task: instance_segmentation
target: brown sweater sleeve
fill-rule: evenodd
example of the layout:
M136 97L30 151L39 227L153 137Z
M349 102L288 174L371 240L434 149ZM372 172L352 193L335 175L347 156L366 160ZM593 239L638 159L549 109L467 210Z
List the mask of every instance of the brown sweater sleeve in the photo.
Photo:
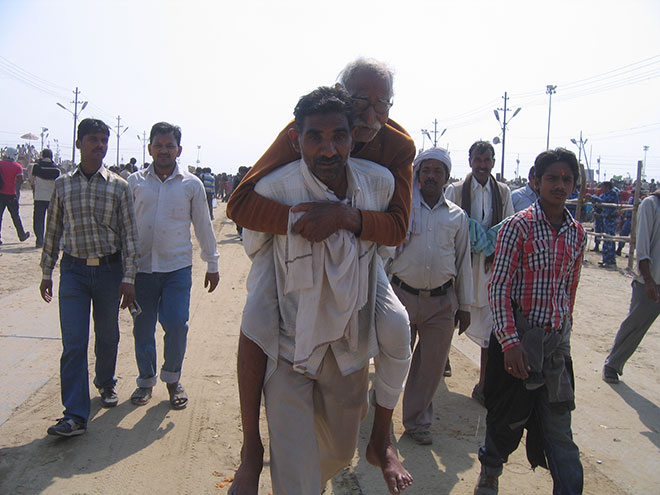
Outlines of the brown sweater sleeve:
M294 122L290 122L280 133L268 149L250 170L233 192L228 200L226 212L228 217L239 225L251 230L279 235L283 235L287 233L289 206L277 202L264 197L254 192L255 185L261 179L277 168L300 158L300 154L296 152L290 142L287 132Z
M399 246L404 240L408 231L412 192L412 163L415 156L415 147L414 142L403 128L390 119L387 124L372 141L354 156L370 160L387 167L394 176L395 186L393 197L387 210L383 212L361 210L362 218L362 229L360 238L390 246Z
M383 212L361 210L362 224L361 238L386 245L396 246L402 243L405 238L408 228L412 191L412 164L415 154L414 142L402 127L390 119L373 140L353 156L370 160L387 167L394 174L395 186L393 197L387 210ZM300 158L290 142L286 131L295 123L291 122L283 129L269 148L252 168L230 196L227 206L227 216L238 224L251 230L281 235L287 234L289 206L265 198L254 192L254 187L260 179L279 167Z

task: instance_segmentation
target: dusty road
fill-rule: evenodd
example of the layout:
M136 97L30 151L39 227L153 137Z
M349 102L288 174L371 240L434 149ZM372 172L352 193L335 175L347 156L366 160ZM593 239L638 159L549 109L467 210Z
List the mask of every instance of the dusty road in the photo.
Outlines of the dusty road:
M164 385L159 384L149 405L135 408L128 400L135 386L135 370L130 319L126 313L121 316L121 339L117 367L119 407L103 410L93 390L92 413L87 434L69 440L46 436L46 428L61 416L58 372L60 347L57 301L47 305L38 297L39 255L31 239L20 245L8 215L4 219L0 252L0 303L4 311L0 331L0 385L0 494L67 494L144 493L225 494L238 461L241 439L235 371L235 355L249 263L231 222L227 221L221 204L214 222L220 253L221 284L212 295L203 290L203 266L195 253L189 341L182 380L191 398L187 410L171 411ZM599 379L603 360L630 302L630 279L619 272L595 268L596 257L590 253L579 288L573 340L578 407L574 414L574 430L585 468L585 494L656 494L660 480L660 389L657 360L660 349L660 323L654 324L639 350L628 365L620 385L610 387ZM478 375L475 345L457 337L451 356L454 373L439 389L435 403L434 443L430 448L417 446L401 435L400 408L395 412L394 432L399 453L416 480L408 494L471 494L480 467L475 455L484 435L485 410L468 397ZM381 494L387 491L378 471L367 464L363 456L372 416L363 423L360 444L351 468L330 482L326 494ZM500 482L500 493L551 494L551 476L543 470L531 471L520 448L506 467ZM31 225L31 199L26 192L20 204L26 227ZM259 493L271 493L269 474L266 466Z

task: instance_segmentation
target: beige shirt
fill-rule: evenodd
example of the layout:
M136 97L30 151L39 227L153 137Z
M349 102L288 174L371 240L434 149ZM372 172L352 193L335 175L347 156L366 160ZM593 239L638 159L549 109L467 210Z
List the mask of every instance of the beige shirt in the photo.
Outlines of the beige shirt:
M388 272L395 275L411 287L428 290L441 286L453 279L460 309L465 311L474 301L468 221L462 209L452 202L447 201L444 195L432 209L422 199L420 211L420 234L412 233L403 250L389 265Z

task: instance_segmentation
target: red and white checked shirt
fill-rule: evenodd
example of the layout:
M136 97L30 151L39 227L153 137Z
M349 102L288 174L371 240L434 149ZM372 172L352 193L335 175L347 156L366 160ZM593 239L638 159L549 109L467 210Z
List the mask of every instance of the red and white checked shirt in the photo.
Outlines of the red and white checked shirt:
M560 329L566 317L571 319L586 240L584 229L565 208L563 222L558 232L550 224L538 201L528 208L515 214L507 219L499 232L493 267L489 283L489 301L494 318L493 331L504 350L520 344L514 321L513 302L521 308L523 315L531 325L551 329Z

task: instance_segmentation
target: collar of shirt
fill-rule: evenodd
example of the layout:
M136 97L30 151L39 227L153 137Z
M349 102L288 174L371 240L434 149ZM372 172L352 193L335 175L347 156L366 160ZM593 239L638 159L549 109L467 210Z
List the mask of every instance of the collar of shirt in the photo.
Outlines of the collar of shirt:
M446 198L445 197L444 192L442 192L440 197L436 204L432 207L429 206L421 195L420 193L421 204L422 204L427 207L430 211L432 211L441 206L448 206L446 202Z
M108 182L108 176L111 172L106 168L103 163L98 170L94 173L90 179L94 177L97 173L104 181ZM81 168L81 164L80 163L71 176L80 175L86 178L84 173Z
M492 188L490 179L488 180L487 181L485 186L482 186L477 179L473 177L471 182L471 186L473 191L486 190L487 192L491 192L491 188Z
M183 175L180 170L178 163L176 163L174 168L172 172L163 182L170 180L176 177L177 176L181 176ZM153 162L148 166L147 173L155 178L160 181L161 180L159 176L155 170Z
M532 204L531 213L531 219L534 221L543 221L550 225L551 225L540 204L538 199ZM558 234L569 228L573 227L577 227L577 223L565 206L563 212L563 216L564 220Z

